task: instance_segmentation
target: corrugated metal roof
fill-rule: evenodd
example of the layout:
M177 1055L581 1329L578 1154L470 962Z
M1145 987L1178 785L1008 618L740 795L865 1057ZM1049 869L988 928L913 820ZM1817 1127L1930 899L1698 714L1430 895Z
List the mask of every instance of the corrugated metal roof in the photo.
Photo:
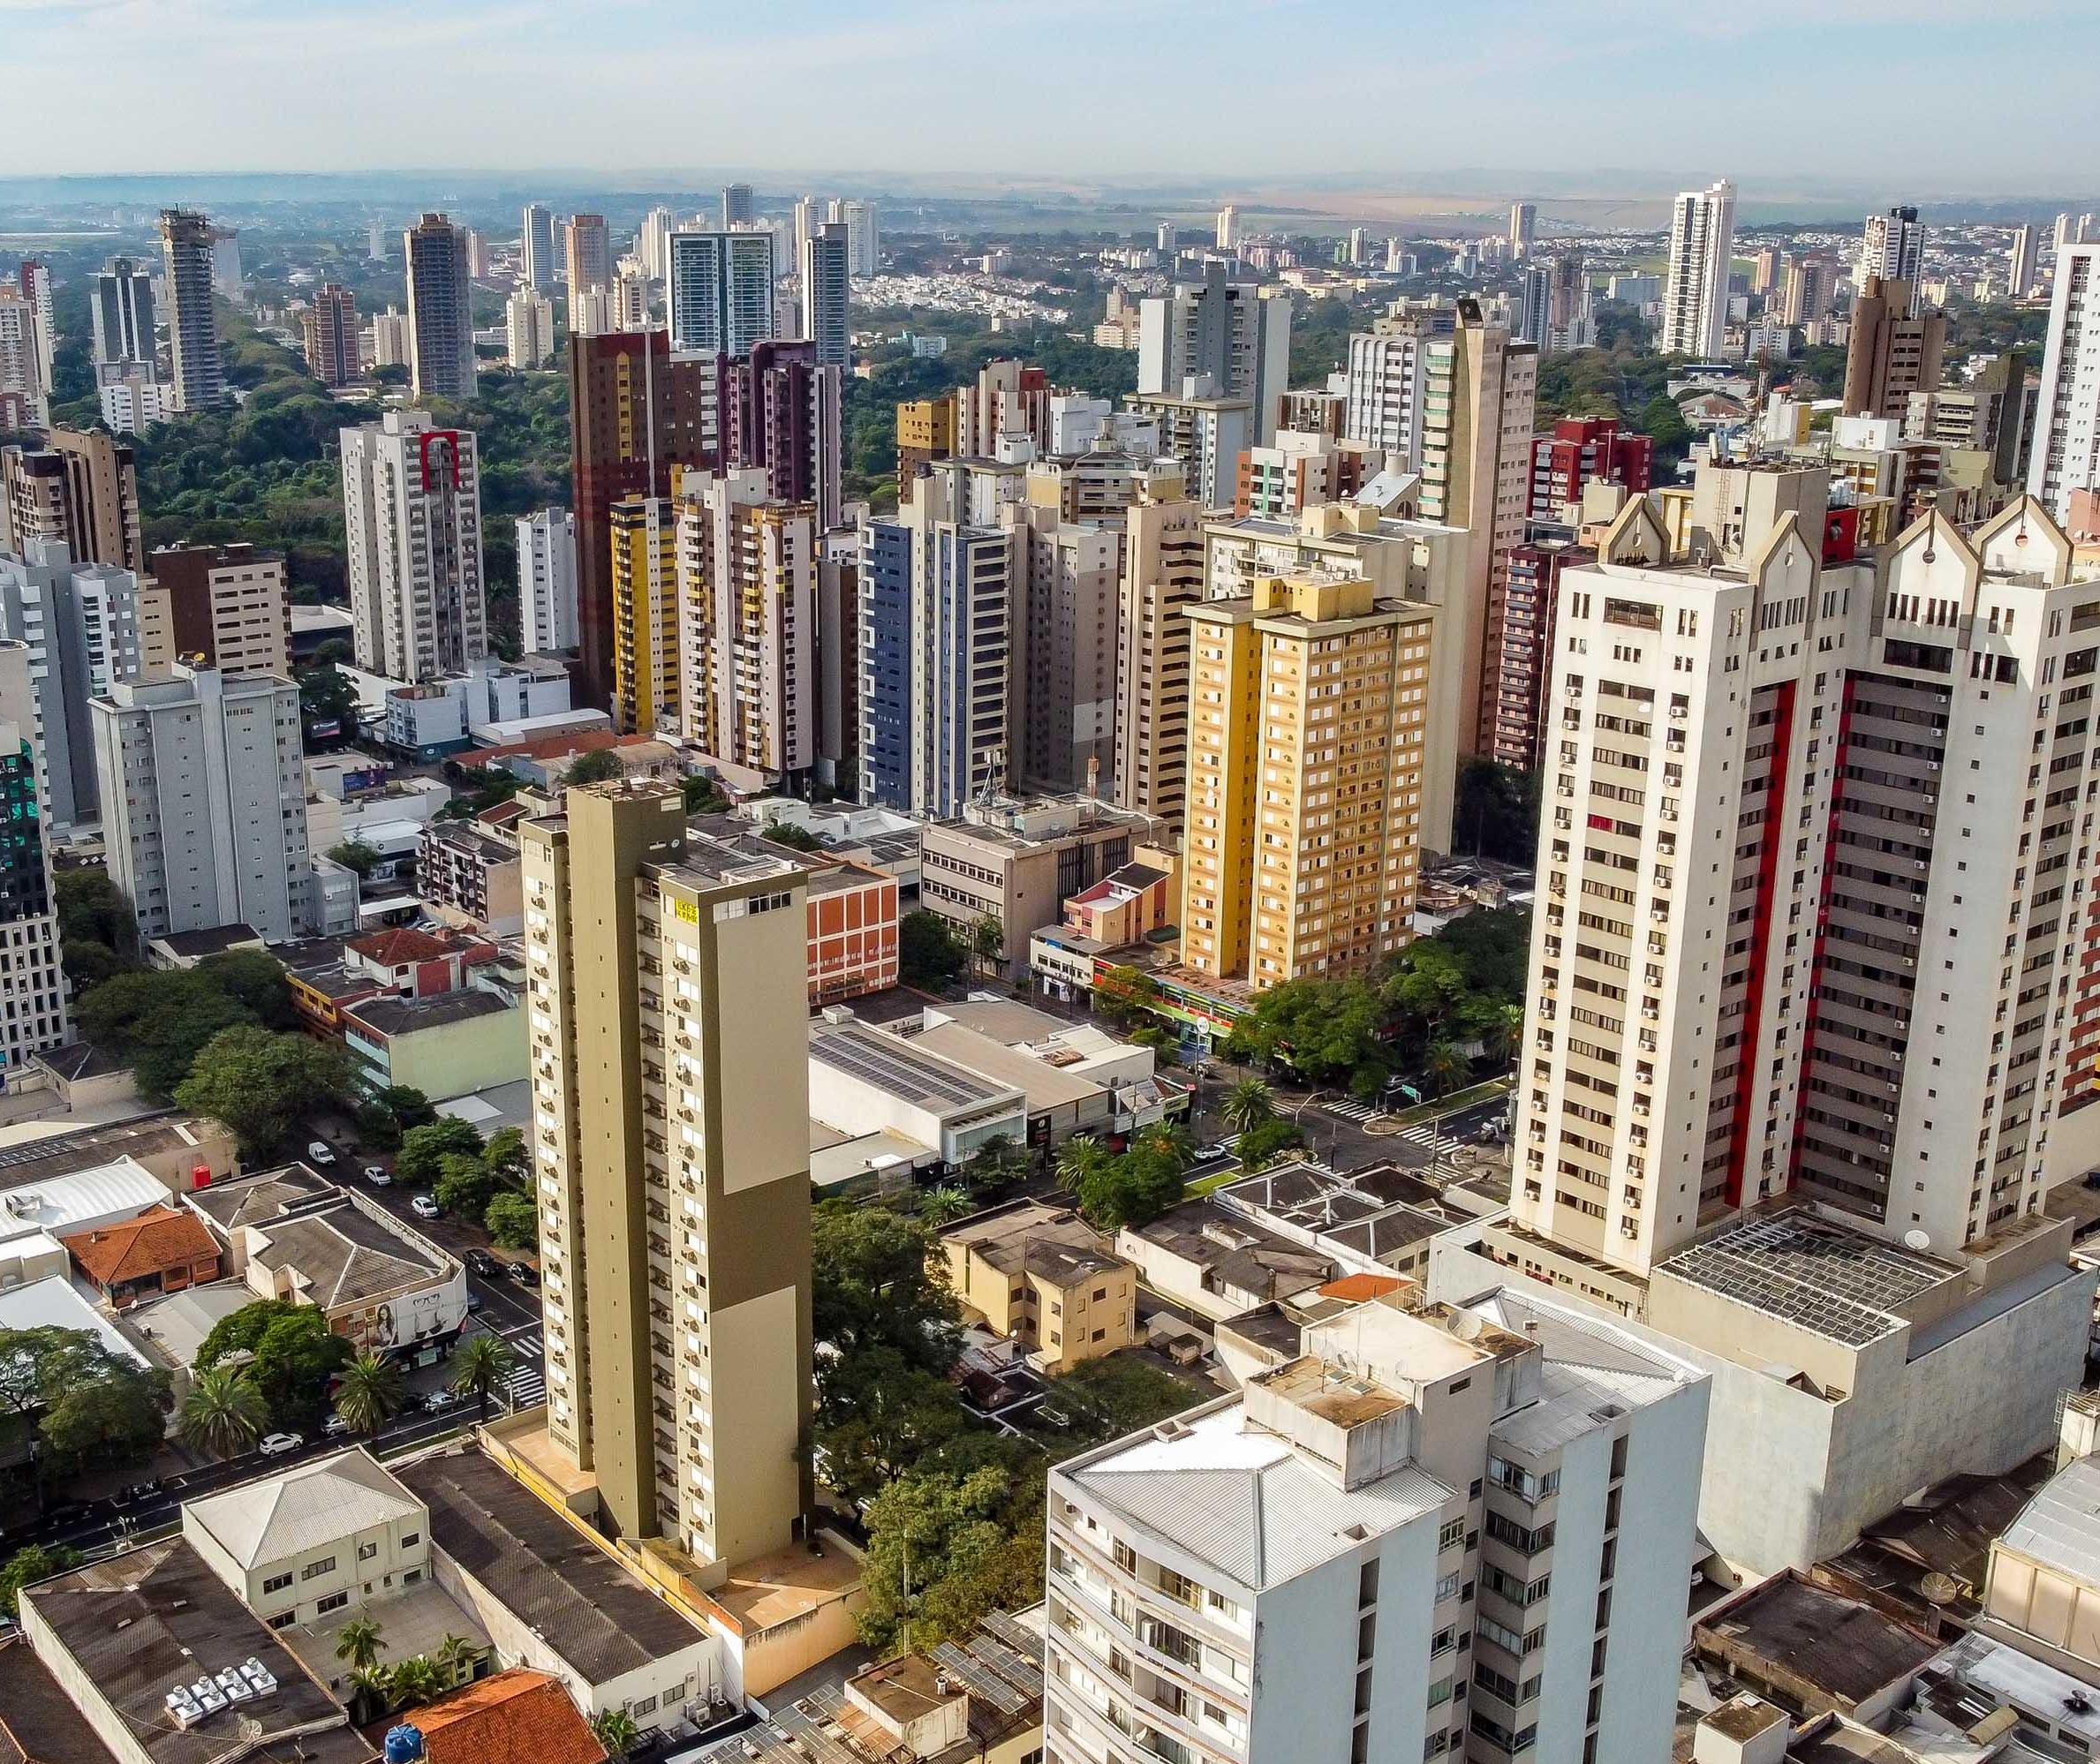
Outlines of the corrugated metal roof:
M269 1480L252 1482L188 1503L186 1510L245 1569L277 1562L398 1519L421 1517L424 1506L359 1447L302 1466Z
M2100 1587L2100 1455L2077 1459L2059 1471L2038 1491L2003 1534L2004 1546L2092 1586Z

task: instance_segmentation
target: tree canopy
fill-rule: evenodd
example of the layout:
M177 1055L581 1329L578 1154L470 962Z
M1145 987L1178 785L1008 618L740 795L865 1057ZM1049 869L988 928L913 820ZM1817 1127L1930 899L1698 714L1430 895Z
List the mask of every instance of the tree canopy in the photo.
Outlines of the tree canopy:
M900 976L904 984L938 991L960 975L970 960L970 949L946 919L928 909L918 908L902 916L899 928Z
M248 1023L218 1031L195 1055L188 1076L175 1089L174 1098L181 1107L218 1119L235 1135L244 1157L253 1161L277 1154L312 1112L346 1100L354 1090L347 1057L339 1047L296 1032L275 1032Z
M228 1361L246 1364L269 1411L273 1425L310 1427L327 1410L329 1383L355 1358L349 1340L330 1332L318 1308L273 1298L251 1302L217 1322L200 1343L194 1364L204 1370Z
M169 1375L113 1352L101 1338L90 1331L43 1326L28 1329L0 1329L0 1411L15 1416L18 1425L33 1425L43 1456L49 1466L66 1474L95 1466L121 1466L142 1461L161 1441L170 1396Z

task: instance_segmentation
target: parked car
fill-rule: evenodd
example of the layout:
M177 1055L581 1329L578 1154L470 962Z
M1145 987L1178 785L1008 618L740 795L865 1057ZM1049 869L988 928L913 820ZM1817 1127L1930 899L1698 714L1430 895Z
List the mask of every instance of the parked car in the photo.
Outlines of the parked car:
M521 1284L529 1287L536 1287L540 1283L538 1270L524 1262L510 1265L511 1276Z
M334 1165L337 1159L334 1149L324 1141L317 1140L308 1143L306 1149L307 1159L313 1164L325 1166Z
M362 1172L364 1178L371 1186L381 1187L389 1186L393 1180L390 1173L385 1166L376 1164L364 1165Z
M325 1436L336 1437L347 1435L351 1430L349 1424L341 1414L331 1414L323 1424L322 1430Z
M431 1413L442 1413L457 1406L462 1399L454 1393L442 1389L429 1393L424 1399L422 1406L425 1411Z
M471 1271L490 1279L504 1278L510 1272L508 1264L485 1249L477 1248L469 1250L464 1258L465 1265Z
M162 1492L163 1485L160 1479L151 1478L126 1486L116 1498L121 1503L136 1504L154 1497Z
M433 1197L427 1195L419 1194L412 1197L410 1203L412 1211L419 1217L428 1220L434 1220L442 1217L442 1209Z
M295 1432L276 1432L265 1436L259 1442L258 1450L265 1457L274 1457L295 1451L302 1448L305 1444L303 1436Z
M484 1307L484 1301L480 1294L469 1291L465 1302L466 1311L471 1315L479 1313Z

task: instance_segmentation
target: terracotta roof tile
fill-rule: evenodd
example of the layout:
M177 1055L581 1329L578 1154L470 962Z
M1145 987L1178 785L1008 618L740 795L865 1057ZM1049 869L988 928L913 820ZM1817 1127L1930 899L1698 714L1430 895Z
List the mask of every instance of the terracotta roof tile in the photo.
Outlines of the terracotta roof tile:
M382 966L391 967L438 959L450 953L450 945L433 935L407 926L369 934L351 940L347 947Z
M1318 1289L1319 1296L1345 1300L1369 1300L1399 1290L1409 1283L1400 1278L1356 1273L1346 1276L1321 1285Z
M131 1220L64 1237L61 1241L87 1275L103 1288L216 1257L219 1247L208 1228L194 1215L163 1205L154 1207Z
M607 1754L562 1685L546 1674L522 1669L499 1672L443 1697L404 1717L423 1733L427 1764L605 1764Z

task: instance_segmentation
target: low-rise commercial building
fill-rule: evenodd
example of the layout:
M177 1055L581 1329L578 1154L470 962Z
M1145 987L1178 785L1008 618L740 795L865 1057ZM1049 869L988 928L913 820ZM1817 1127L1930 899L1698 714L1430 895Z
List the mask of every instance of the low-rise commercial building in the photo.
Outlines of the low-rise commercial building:
M933 1150L949 1166L960 1165L995 1138L1021 1144L1027 1134L1027 1100L1017 1086L989 1081L959 1064L832 1011L811 1024L809 1037L809 1112L811 1119L853 1137L888 1130Z
M1024 1200L971 1216L942 1231L940 1240L949 1285L966 1313L994 1333L1016 1343L1037 1368L1056 1376L1135 1341L1137 1270L1073 1212Z
M348 1006L342 1012L344 1044L363 1083L374 1091L391 1086L413 1087L435 1102L527 1077L527 1042L524 1008L518 999L478 984L430 997L374 997Z
M111 1309L125 1310L144 1300L216 1280L220 1272L220 1247L208 1230L193 1214L162 1202L128 1220L74 1233L61 1240L83 1276Z

